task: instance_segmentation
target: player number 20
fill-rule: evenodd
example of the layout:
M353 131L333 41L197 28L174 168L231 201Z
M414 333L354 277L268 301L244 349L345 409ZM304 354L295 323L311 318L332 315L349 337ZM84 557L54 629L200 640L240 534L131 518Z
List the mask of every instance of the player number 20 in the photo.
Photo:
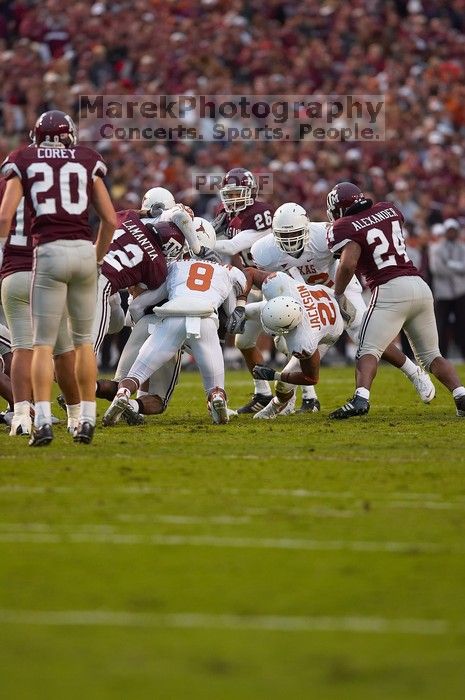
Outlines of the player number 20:
M191 265L186 283L187 288L193 291L206 291L210 288L214 270L212 266L204 263L198 263Z
M80 215L85 211L88 205L87 184L88 178L86 168L80 163L67 162L58 170L58 189L62 208L71 215ZM52 215L57 213L57 201L55 196L43 197L39 203L38 195L44 195L50 191L54 184L54 172L51 166L46 163L37 162L31 164L27 169L27 176L32 179L38 175L42 178L34 182L30 190L32 201L36 215ZM71 201L71 176L78 180L76 191L77 201Z

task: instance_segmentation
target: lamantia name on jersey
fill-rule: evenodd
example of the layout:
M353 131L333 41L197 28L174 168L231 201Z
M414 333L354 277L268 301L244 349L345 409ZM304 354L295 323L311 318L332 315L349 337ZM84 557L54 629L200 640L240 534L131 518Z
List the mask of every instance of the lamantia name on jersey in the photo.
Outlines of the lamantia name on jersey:
M398 214L393 208L386 208L377 213L364 218L362 218L356 221L352 221L351 223L355 230L358 231L362 229L385 220L392 218L397 218Z
M76 150L74 149L59 148L39 147L37 150L37 154L38 158L47 158L74 159L76 158L75 154Z
M121 224L125 230L129 232L138 243L141 248L147 253L151 260L155 260L158 256L158 253L150 241L137 225L134 224L129 221L126 221Z

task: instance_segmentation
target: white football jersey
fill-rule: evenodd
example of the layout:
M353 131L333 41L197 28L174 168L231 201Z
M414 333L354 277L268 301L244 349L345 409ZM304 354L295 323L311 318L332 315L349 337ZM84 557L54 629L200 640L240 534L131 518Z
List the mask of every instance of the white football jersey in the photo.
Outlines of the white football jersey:
M289 296L299 302L304 311L302 320L297 327L288 333L285 337L289 352L297 357L311 357L320 345L331 345L337 340L344 330L344 324L339 307L334 298L333 292L324 285L309 285L296 281L283 272L278 272L267 279L263 284L262 291L266 300L279 296Z
M238 268L200 260L180 260L170 265L166 282L169 299L191 296L210 302L217 309L228 297L233 292L237 295L243 293L247 283L245 276Z
M310 238L303 251L297 258L281 250L278 246L272 233L254 243L251 249L251 254L256 265L261 269L273 271L286 271L293 275L294 270L298 271L296 277L301 278L308 284L322 284L333 288L338 262L328 248L326 235L328 223L323 222L310 222ZM355 276L351 282L361 293L361 286Z

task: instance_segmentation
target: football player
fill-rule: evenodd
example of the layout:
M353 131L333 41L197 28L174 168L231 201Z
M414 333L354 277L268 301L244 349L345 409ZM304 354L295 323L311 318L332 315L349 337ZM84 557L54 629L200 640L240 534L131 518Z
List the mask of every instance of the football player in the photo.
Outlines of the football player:
M31 365L32 357L32 326L30 308L30 292L32 279L33 257L33 248L30 212L23 197L12 220L11 229L3 247L3 263L0 273L2 281L1 292L3 309L9 327L12 354L11 367L11 389L14 401L13 415L10 426L10 436L23 435L30 435L32 427L31 415L32 403ZM68 431L72 434L78 426L80 410L79 390L74 371L75 351L68 327L68 318L65 312L60 324L57 341L53 351L53 356L56 379L63 392L67 416ZM6 179L1 179L0 184L0 199L2 199L6 186ZM8 157L1 166L4 172L8 171L10 165Z
M191 246L197 246L197 240L193 224L193 213L186 207L175 203L172 194L163 188L152 188L143 197L141 210L124 210L117 213L117 227L108 252L101 265L97 291L97 307L93 330L94 348L97 354L109 329L111 316L115 317L114 308L119 306L111 303L121 290L141 284L146 289L157 289L166 278L167 270L166 259L175 258L180 254L187 238ZM113 322L111 331L118 332L124 326L124 315L121 313L119 327Z
M404 219L402 213L390 202L372 203L353 182L337 183L327 196L328 219L333 223L328 232L328 242L331 252L340 256L340 263L337 270L334 289L337 301L342 298L356 270L364 275L372 292L371 302L365 313L359 338L356 365L356 392L350 401L330 414L331 419L344 419L368 413L371 384L375 378L379 361L395 337L404 329L417 357L426 370L432 372L453 395L458 416L465 417L465 390L452 364L442 357L439 350L437 328L431 291L409 258L406 250L402 226Z
M213 222L217 235L224 235L224 240L217 240L215 251L221 255L231 257L231 263L241 267L254 265L249 250L255 242L268 234L271 229L273 210L270 205L257 199L258 187L255 176L248 170L241 168L233 168L224 177L220 191L222 208ZM256 346L258 338L263 330L258 320L248 319L242 334L236 336L235 346L241 351L250 373L255 365L263 362L263 356ZM238 409L237 413L256 413L270 401L272 394L269 383L263 380L253 379L254 393L251 400L245 405ZM258 301L262 298L256 291L252 291L248 301Z
M311 222L303 208L296 203L285 203L277 209L273 218L272 233L266 236L252 246L251 254L258 268L273 271L286 271L293 277L308 284L323 284L333 289L338 262L328 248L327 237L328 224L324 222ZM428 404L435 396L435 388L428 375L393 344L389 344L383 355L383 359L400 369L410 380L423 401ZM345 297L351 309L346 327L346 331L353 342L358 344L362 321L367 306L362 297L362 287L354 275L345 289ZM303 396L303 410L316 411L321 408L313 387L306 387Z
M23 196L32 216L31 228L34 248L34 263L31 296L31 308L33 332L33 352L31 374L35 406L34 431L29 444L34 447L48 444L53 440L50 398L53 376L52 355L65 309L69 315L73 344L76 351L75 374L79 388L80 400L79 424L74 436L75 441L87 444L91 442L95 428L96 410L95 396L96 362L92 344L92 329L95 312L97 269L108 249L116 223L115 213L103 179L106 173L106 167L97 153L91 149L77 144L77 130L70 116L58 110L50 110L39 117L32 132L33 144L13 152L8 158L7 184L0 211L0 237L8 235L12 220ZM92 242L93 235L88 220L91 202L101 219L95 247Z
M319 378L320 359L331 345L338 339L344 329L344 322L338 305L331 290L325 285L310 285L294 280L284 272L270 273L262 273L262 288L264 300L260 306L260 321L265 331L273 335L284 336L290 359L282 371L278 372L266 366L256 366L253 370L253 376L267 380L276 380L276 396L260 411L254 415L254 419L273 419L279 416L294 396L294 385L315 385ZM257 304L252 307L257 310Z
M139 389L150 376L175 356L186 341L199 368L207 397L207 404L214 424L223 424L229 421L226 394L224 388L224 363L218 333L218 308L224 304L228 316L234 309L238 298L245 302L244 292L248 284L245 275L237 268L199 260L178 260L170 266L165 290L160 290L160 301L167 296L168 302L153 310L158 319L153 325L149 336L142 347L126 378L121 381L115 398L104 416L104 420L107 425L115 423L129 405L131 394Z
M135 361L142 346L150 334L149 328L158 321L158 317L152 312L151 308L155 303L160 301L160 295L158 291L149 291L140 293L139 289L131 287L131 291L135 296L129 307L129 315L135 324L121 355L115 375L114 380L98 380L97 385L97 397L111 401L115 398L118 387L118 382L126 377ZM131 399L121 417L131 425L137 425L143 422L142 415L155 415L165 412L176 385L181 367L181 350L150 376L146 387L142 387L138 390L136 399ZM212 225L206 220L196 216L193 221L194 228L199 245L205 250L210 250L214 248L216 236ZM149 307L151 312L146 313Z

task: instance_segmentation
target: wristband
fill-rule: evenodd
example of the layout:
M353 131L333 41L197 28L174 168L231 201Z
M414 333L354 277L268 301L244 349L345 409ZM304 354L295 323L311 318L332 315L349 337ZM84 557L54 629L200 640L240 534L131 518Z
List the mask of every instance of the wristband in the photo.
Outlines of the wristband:
M246 302L246 300L238 297L236 300L236 306L240 307L245 308Z

